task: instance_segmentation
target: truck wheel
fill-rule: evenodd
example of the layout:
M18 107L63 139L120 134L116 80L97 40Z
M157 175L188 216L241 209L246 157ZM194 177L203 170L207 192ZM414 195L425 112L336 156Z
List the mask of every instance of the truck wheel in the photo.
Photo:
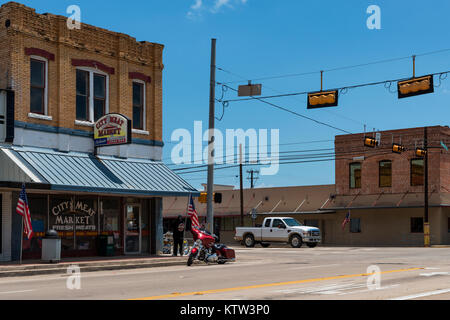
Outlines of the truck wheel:
M302 241L301 237L297 235L293 235L290 239L290 243L293 248L300 248L302 245Z
M246 247L253 247L255 246L255 242L254 237L252 234L247 234L244 239L244 243Z
M313 248L317 246L317 243L307 243L307 245L309 248Z
M261 246L264 248L266 248L270 246L270 243L261 243Z

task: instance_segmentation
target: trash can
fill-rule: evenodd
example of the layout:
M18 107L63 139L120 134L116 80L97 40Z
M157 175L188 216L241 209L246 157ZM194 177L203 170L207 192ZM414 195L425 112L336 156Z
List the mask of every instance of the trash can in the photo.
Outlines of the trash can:
M61 240L58 235L57 231L53 230L47 230L44 237L42 240L42 253L41 260L52 263L59 262L61 259Z
M101 256L113 256L114 254L114 240L113 236L109 235L100 235L98 238L98 255Z

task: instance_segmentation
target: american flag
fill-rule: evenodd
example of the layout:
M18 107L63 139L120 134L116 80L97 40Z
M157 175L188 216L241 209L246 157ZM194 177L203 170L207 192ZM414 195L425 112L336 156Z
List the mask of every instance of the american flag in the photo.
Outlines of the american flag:
M344 230L344 229L346 225L346 224L350 222L350 211L348 211L344 220L342 223L342 230Z
M33 235L33 234L30 211L29 209L27 197L25 189L25 185L23 183L22 188L22 190L20 194L16 210L17 213L23 217L24 225L24 233L26 233L28 239L30 239Z
M190 197L188 209L188 214L191 220L192 224L192 226L198 227L200 226L199 224L197 212L196 212L192 196L191 194Z

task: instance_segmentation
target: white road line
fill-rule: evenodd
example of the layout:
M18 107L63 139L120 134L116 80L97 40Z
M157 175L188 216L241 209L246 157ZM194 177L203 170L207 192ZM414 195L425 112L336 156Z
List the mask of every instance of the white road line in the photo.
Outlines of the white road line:
M450 289L442 289L444 290L439 290L428 292L412 295L400 297L389 299L390 300L408 300L435 295L443 294L445 293L449 293L450 291Z
M340 293L339 295L343 295L359 293L366 292L377 292L379 290L384 290L394 288L399 286L399 284L393 284L395 285L384 286L379 288L373 289L368 289L353 291L344 293Z
M6 294L21 293L34 291L36 290L21 290L19 291L12 291L4 292L0 292L0 294Z
M434 272L430 273L421 273L420 276L424 276L428 277L442 275L450 275L450 272Z

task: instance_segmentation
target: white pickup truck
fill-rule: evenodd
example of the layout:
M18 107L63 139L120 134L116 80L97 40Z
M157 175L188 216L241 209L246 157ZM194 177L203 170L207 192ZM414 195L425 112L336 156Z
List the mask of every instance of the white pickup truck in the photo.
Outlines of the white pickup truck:
M240 241L247 247L254 247L255 243L259 243L264 247L268 247L271 242L283 242L288 243L295 248L300 248L304 242L308 247L313 248L321 241L321 236L320 229L303 225L295 219L290 217L268 217L264 219L262 227L236 227L235 240Z

